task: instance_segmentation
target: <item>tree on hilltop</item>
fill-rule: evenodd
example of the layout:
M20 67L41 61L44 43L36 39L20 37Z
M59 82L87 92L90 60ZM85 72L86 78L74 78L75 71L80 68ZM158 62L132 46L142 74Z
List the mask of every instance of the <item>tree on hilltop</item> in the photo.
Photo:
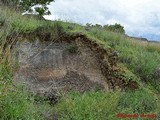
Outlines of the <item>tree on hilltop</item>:
M48 9L47 5L48 5L52 2L54 2L54 0L1 0L0 2L6 5L10 5L15 6L20 8L25 12L31 13L35 13L39 15L40 16L46 15L50 15L51 14L49 10Z
M123 26L119 24L115 23L114 25L104 25L103 28L104 30L108 30L113 32L117 32L120 33L125 34L125 31Z

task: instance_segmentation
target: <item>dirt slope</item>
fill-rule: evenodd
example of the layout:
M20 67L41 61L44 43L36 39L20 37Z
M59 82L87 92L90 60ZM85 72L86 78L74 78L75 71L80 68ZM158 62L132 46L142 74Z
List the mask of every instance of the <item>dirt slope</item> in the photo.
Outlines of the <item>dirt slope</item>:
M104 50L103 47L89 39L85 35L81 34L76 34L72 35L67 35L53 41L42 41L41 37L37 36L35 41L29 41L29 37L20 37L13 50L14 61L18 62L19 66L14 76L14 81L16 84L23 83L28 86L28 88L32 91L39 94L52 90L55 92L62 92L60 91L66 92L75 90L77 91L84 92L90 90L105 89L103 90L116 89L126 89L128 86L133 89L136 89L139 85L135 82L129 82L127 83L123 75L121 75L121 68L117 67L118 56L116 52L109 48Z

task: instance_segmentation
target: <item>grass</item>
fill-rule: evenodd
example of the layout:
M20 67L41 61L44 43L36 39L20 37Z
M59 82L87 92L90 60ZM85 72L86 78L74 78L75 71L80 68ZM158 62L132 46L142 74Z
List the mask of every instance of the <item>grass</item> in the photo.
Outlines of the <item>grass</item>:
M160 43L152 43L133 39L121 34L116 33L97 28L97 27L86 30L84 26L74 23L59 21L54 22L38 20L34 18L28 18L23 16L16 10L11 10L6 7L0 7L0 22L4 23L0 25L0 119L5 120L11 119L15 120L22 119L30 120L35 119L37 120L42 119L47 119L42 115L48 110L52 110L52 107L59 118L59 119L68 120L73 119L77 120L81 119L96 120L106 119L113 120L119 119L115 116L119 113L126 113L130 114L139 113L151 113L160 114L160 82L158 77L153 77L155 76L155 72L160 66ZM87 92L83 94L73 92L69 93L62 97L59 103L54 106L50 106L47 102L43 101L39 104L34 100L34 96L26 91L24 87L15 87L12 82L13 73L12 64L10 57L10 39L14 39L21 34L26 34L36 32L34 31L40 30L41 35L48 33L52 36L50 39L54 39L55 37L59 36L63 33L71 34L75 33L80 32L84 34L89 38L104 46L104 48L111 48L118 51L119 59L119 65L126 67L127 77L133 76L133 79L140 79L140 81L144 87L136 91L116 92L118 91L108 92L101 91L93 92ZM69 50L74 52L78 49L74 46L69 46ZM7 42L7 48L5 45ZM6 51L4 53L4 47Z
M12 82L12 76L13 68L12 70L11 65L7 60L3 60L3 61L0 65L0 119L3 120L17 120L21 119L30 120L36 119L34 120L43 120L45 119L43 113L44 113L51 110L51 108L47 102L43 102L43 101L39 104L35 102L35 96L28 92L27 91L24 86L14 86Z
M78 47L76 45L72 44L70 44L67 48L67 50L71 53L77 53L78 49Z
M68 120L73 119L77 120L84 119L93 120L97 119L99 120L103 119L103 120L107 118L109 114L115 111L115 108L118 104L119 97L119 93L110 93L106 94L106 92L102 92L101 91L97 92L93 92L85 93L82 95L79 93L74 93L74 92L69 94L62 99L55 107L55 111L57 112L60 117L60 119Z
M30 120L36 119L34 120L41 120L45 119L43 114L47 113L45 112L51 110L49 104L48 104L41 102L41 104L35 103L35 101L33 95L26 92L26 90L22 87L18 87L17 89L12 86L6 86L10 88L6 88L2 90L3 94L1 97L0 101L1 105L0 104L1 110L0 119L5 120L17 120L21 119Z
M140 115L143 114L149 114L153 113L158 115L157 111L159 110L156 103L156 99L154 95L142 89L134 92L133 91L123 92L125 93L119 92L115 92L117 91L111 92L98 91L96 92L89 92L82 94L73 92L63 97L59 103L54 107L56 112L60 119L65 120L72 120L70 119L79 120L83 119L92 120L117 120L120 118L117 118L117 114L121 113L130 114L134 114L136 113Z
M8 42L12 39L16 39L16 37L20 34L26 33L30 33L34 31L39 27L43 26L47 24L44 21L36 20L33 18L28 19L28 18L22 16L19 11L13 10L8 9L7 7L2 7L1 5L0 10L1 14L0 15L0 22L2 21L3 23L1 27L0 25L0 119L3 120L18 120L22 119L29 120L38 120L45 119L43 114L44 114L51 109L50 105L46 102L41 102L41 104L36 103L35 98L32 94L27 92L27 91L24 87L18 86L15 87L12 82L13 72L12 63L10 57L10 42ZM9 46L5 46L6 42ZM4 47L5 47L5 51L4 52Z
M36 28L44 25L45 24L44 21L37 20L31 17L32 18L22 17L21 13L22 12L15 9L12 10L12 11L6 7L1 7L0 9L1 13L0 20L3 21L4 21L4 27L9 29L13 31L13 30L19 32L34 32L32 31L36 30Z

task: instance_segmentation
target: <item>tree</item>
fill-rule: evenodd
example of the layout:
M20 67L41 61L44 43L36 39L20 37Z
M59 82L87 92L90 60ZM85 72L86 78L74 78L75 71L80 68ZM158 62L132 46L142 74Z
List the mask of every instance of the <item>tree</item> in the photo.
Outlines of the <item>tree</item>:
M49 10L48 9L47 5L48 5L52 2L54 2L54 0L1 0L2 3L6 5L10 5L12 4L14 6L18 6L20 8L25 12L31 13L35 13L39 15L40 16L47 15L51 14Z
M113 32L117 32L120 33L125 34L125 31L123 26L119 24L115 23L114 25L107 25L103 26L103 29L108 30Z
M23 0L19 2L19 6L20 4L23 8L25 12L26 11L30 13L33 13L35 11L37 13L39 14L37 15L44 16L42 15L47 15L51 14L49 10L48 9L47 5L48 5L52 2L54 2L54 0Z
M95 24L95 27L100 28L102 28L102 25L98 24Z

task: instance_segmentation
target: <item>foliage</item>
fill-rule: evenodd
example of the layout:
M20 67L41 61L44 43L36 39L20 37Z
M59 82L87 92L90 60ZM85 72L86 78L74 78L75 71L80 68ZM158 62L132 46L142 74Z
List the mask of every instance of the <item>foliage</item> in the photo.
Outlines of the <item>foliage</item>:
M120 99L119 104L118 106L120 110L122 110L129 109L133 111L133 113L140 113L138 114L143 113L141 114L145 113L154 112L155 109L156 111L157 106L155 97L150 93L149 93L146 91L142 89L143 90L138 90L134 92L130 91L127 92L122 95Z
M1 0L0 3L1 6L1 3L8 6L13 6L14 5L15 7L15 4L18 4L19 0Z
M37 12L40 16L44 15L48 15L51 14L47 7L47 5L48 5L55 0L41 0L39 1L35 0L29 1L31 0L24 0L20 2L19 1L19 5L21 5L25 11L32 12L33 12L33 6L36 13ZM37 7L34 7L35 6Z
M77 53L78 49L78 47L74 44L70 44L67 48L70 53Z
M47 5L48 5L52 2L54 2L54 0L2 0L1 2L6 5L12 4L10 5L15 6L23 10L24 12L33 13L35 12L36 13L40 16L47 15L51 14L49 10L48 9Z
M102 25L98 24L96 24L94 25L91 26L97 28L101 29L102 27Z
M115 118L114 112L116 112L116 106L118 105L119 97L119 93L107 93L103 91L98 91L96 92L89 92L82 94L73 92L64 97L54 108L55 108L56 113L58 113L59 117L59 119L68 120L72 119L79 120L85 119L90 120L104 120L108 118L110 114L110 119L113 118L111 119Z
M125 93L115 91L113 92L106 92L102 91L92 92L87 92L83 94L73 92L64 96L61 100L54 108L60 120L71 120L69 119L80 120L84 119L91 120L116 120L120 119L116 116L119 113L133 114L138 113L138 114L145 113L145 114L150 113L154 113L156 112L158 108L156 103L156 99L152 94L147 92L147 91L142 89L142 90L123 92Z
M86 27L91 27L92 24L90 23L86 23Z
M18 89L14 88L11 84L10 86L8 85L9 88L7 88L3 89L3 95L1 95L0 104L1 111L0 115L0 119L5 120L12 120L25 119L29 120L33 119L37 119L39 120L44 118L40 115L42 114L44 110L46 110L45 106L44 104L38 105L35 104L34 97L28 94L24 88L24 90L21 88Z
M38 21L32 18L29 19L22 16L21 15L20 13L16 11L14 12L7 8L1 6L0 10L1 12L0 17L0 21L3 21L3 25L1 26L0 35L0 119L3 120L13 120L24 119L29 120L34 119L39 120L44 119L42 115L45 111L49 111L47 110L51 108L47 102L41 102L41 104L36 103L33 95L27 92L27 90L20 86L14 86L12 82L13 75L12 72L13 72L11 59L10 54L10 47L5 46L5 52L4 50L4 46L9 40L14 39L21 33L21 34L35 31L36 29L42 25L46 24L42 21Z
M103 28L106 30L113 31L111 32L116 32L120 33L125 34L125 31L123 26L119 24L115 23L114 25L105 25Z

